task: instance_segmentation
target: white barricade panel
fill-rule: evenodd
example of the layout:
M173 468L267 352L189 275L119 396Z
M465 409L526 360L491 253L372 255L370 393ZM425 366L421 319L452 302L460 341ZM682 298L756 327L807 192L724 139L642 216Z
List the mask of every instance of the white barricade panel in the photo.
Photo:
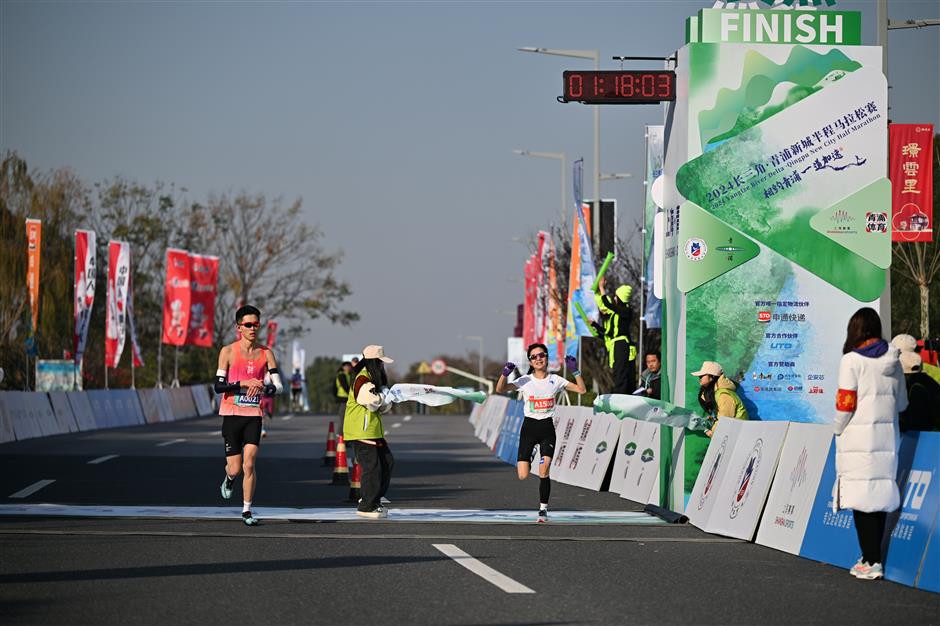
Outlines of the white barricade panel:
M660 445L660 425L627 417L621 421L620 440L615 453L615 462L611 480L610 490L619 494L623 498L640 503L647 503L659 470L658 450Z
M69 432L66 424L59 424L51 404L48 396L46 392L27 392L26 402L28 411L40 425L40 430L43 436L62 434Z
M476 431L480 417L480 413L482 409L483 405L481 404L474 403L468 420L475 430Z
M500 433L503 420L507 417L509 403L509 399L505 397L500 396L491 398L492 404L487 406L488 412L481 434L482 439L490 450L493 450Z
M587 408L577 444L571 461L568 467L567 480L569 484L600 492L619 440L621 428L620 421L610 414L594 414L593 409Z
M114 415L114 408L110 398L105 390L89 390L85 392L87 394L95 424L97 429L110 428L116 426Z
M13 427L12 411L7 406L7 396L13 392L4 391L0 393L0 443L15 441L15 433Z
M719 483L714 505L706 525L703 530L750 541L753 537L772 482L789 423L777 421L748 421L742 423L742 427L733 451L729 459L728 468L723 481Z
M113 390L112 392L116 408L119 407L116 412L122 426L140 425L146 423L136 390L130 389Z
M173 412L170 395L167 389L157 389L157 396L160 408L161 420L165 422L171 422L176 420Z
M43 431L34 404L31 400L32 392L12 391L5 393L6 412L10 415L14 433L17 440L21 440L43 436Z
M61 432L76 432L79 430L69 401L66 392L60 391L53 391L48 394L57 423L58 422Z
M199 416L204 416L211 415L213 411L207 388L203 385L195 385L190 388L196 410Z
M157 423L163 421L161 411L160 401L157 393L159 389L138 389L137 392L145 419L147 423Z
M724 418L719 420L714 432L686 508L685 514L693 525L704 528L708 521L718 488L723 481L729 465L728 461L734 449L743 421L730 418Z
M556 406L555 413L558 419L556 423L556 445L550 475L553 480L564 483L569 484L569 476L572 471L571 465L575 458L575 451L578 447L583 426L586 417L593 417L593 409L586 407L564 406Z
M188 388L181 387L169 389L170 402L173 412L174 418L178 420L194 417L197 415L191 392Z
M790 423L770 492L758 530L756 543L794 554L799 554L832 439L832 425L826 424Z
M79 431L85 431L94 430L97 428L89 398L86 392L80 391L68 391L66 394Z

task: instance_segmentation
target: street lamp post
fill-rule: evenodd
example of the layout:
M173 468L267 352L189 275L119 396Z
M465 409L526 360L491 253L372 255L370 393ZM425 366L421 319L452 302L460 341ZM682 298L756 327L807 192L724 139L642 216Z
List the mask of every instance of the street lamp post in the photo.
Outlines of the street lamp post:
M478 341L480 345L478 361L478 374L480 379L479 383L481 391L483 388L482 380L484 379L483 372L484 369L483 362L484 340L482 336L468 336L458 335L458 338L473 341Z
M522 156L527 156L560 160L561 164L561 194L560 198L561 202L560 206L562 219L563 219L566 213L566 158L564 153L558 152L545 152L516 149L512 153Z
M594 60L594 71L599 70L599 51L572 50L543 48L539 47L521 47L516 49L523 52L543 54L575 58L590 59ZM599 203L600 199L600 149L599 145L600 141L600 105L592 105L594 110L594 200Z

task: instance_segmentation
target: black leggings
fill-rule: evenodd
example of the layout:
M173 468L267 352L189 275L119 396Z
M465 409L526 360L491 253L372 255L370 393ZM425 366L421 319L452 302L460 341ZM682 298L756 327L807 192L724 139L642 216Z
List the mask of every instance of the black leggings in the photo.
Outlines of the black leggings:
M862 559L869 564L882 563L881 546L886 524L886 512L862 512L853 510L854 523L862 553Z

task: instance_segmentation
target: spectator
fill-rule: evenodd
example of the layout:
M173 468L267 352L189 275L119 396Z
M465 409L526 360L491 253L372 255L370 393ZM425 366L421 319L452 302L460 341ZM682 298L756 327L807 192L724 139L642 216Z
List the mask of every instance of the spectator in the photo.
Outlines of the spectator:
M601 322L595 325L602 334L608 354L609 367L612 371L613 381L612 394L630 394L634 388L636 349L629 337L632 320L632 312L629 302L632 292L632 287L628 285L620 285L612 296L606 293L605 279L601 278L595 292L595 300L601 315Z
M896 510L900 503L898 486L896 482L899 438L899 412L907 408L908 401L899 356L899 349L888 344L881 336L882 322L873 309L865 307L858 310L849 321L839 369L834 426L836 454L836 480L833 490L833 509L852 509L854 521L862 555L850 571L854 577L865 580L884 578L881 544L884 536L887 513Z
M700 387L698 398L700 404L707 418L711 419L712 425L706 432L706 436L711 437L718 420L722 417L745 420L749 419L748 413L736 391L737 385L724 375L721 365L716 362L704 361L699 371L691 372L693 376L699 377Z
M902 351L899 358L903 369L909 402L907 409L899 413L899 423L901 432L912 430L917 431L929 431L940 430L940 384L922 371L923 361L918 353Z
M338 370L334 382L334 396L338 404L338 409L341 420L345 415L345 410L348 399L351 382L351 373L353 369L353 364L348 361L344 361Z
M645 390L646 397L659 400L661 397L661 355L659 351L651 350L645 353L645 359L646 367L640 375L641 385L641 389Z

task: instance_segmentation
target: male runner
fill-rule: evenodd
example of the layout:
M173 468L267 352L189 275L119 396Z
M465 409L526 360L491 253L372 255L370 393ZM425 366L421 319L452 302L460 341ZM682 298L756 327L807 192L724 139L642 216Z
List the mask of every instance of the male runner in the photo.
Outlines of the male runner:
M303 383L303 376L301 373L299 368L297 368L292 375L290 380L292 399L291 405L293 411L298 412L302 409L303 405L302 399Z
M253 517L250 509L256 484L255 461L260 443L262 424L261 396L278 394L283 388L273 351L257 343L257 337L260 326L260 311L251 305L239 307L234 318L239 338L235 343L223 347L220 353L214 388L217 394L223 394L219 409L223 419L222 435L225 443L226 465L226 475L221 486L221 494L224 499L231 498L235 478L242 472L243 508L242 517L245 524L251 526L257 525L259 520ZM266 386L263 382L266 373L270 375L272 384Z

